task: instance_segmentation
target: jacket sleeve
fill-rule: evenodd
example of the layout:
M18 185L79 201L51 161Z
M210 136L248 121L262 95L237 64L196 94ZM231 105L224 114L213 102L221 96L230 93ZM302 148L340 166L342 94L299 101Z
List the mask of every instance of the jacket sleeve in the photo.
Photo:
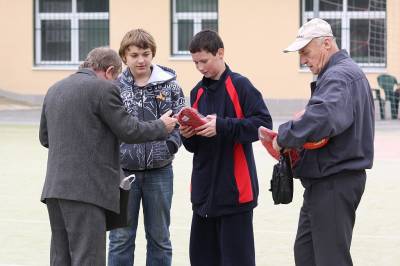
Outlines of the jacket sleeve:
M46 106L45 105L46 101L44 101L42 108L41 115L39 131L39 138L41 145L47 148L49 147L48 138L47 121L45 111Z
M237 118L225 117L227 118L218 117L216 122L217 134L225 137L229 137L242 143L254 142L258 140L258 129L261 125L272 130L272 119L260 92L254 87L248 79L244 77L240 77L233 81L238 95L244 118Z
M120 97L118 88L110 83L110 87L102 90L102 96L100 100L100 115L102 119L119 139L126 143L140 143L149 141L166 139L168 134L164 125L160 119L146 122L141 122L136 118L130 115L124 108Z
M172 111L174 115L178 113L182 108L185 104L185 100L183 92L180 86L174 81L173 81L171 88ZM179 132L179 126L177 125L175 129L171 132L166 141L171 153L176 153L182 144L181 138Z
M298 148L307 142L315 142L327 137L332 137L341 133L351 126L354 119L352 98L347 84L343 81L339 79L325 79L319 84L317 89L312 96L308 104L303 115L300 119L287 122L280 126L278 132L278 143L281 147L290 148Z

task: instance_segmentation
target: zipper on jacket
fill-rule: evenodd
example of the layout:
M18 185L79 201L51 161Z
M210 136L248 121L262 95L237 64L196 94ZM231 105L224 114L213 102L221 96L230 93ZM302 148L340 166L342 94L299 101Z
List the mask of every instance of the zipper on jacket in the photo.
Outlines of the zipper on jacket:
M157 99L157 94L156 96L155 90L152 86L151 88L153 96L153 100L155 101L156 111L156 119L159 119L161 117L161 113L160 109L159 102ZM162 91L160 88L160 93L161 95Z
M216 178L212 179L209 196L207 197L206 201L202 207L202 208L199 209L199 212L200 216L207 218L208 218L209 215L208 214L213 196L214 187L214 183L215 179ZM210 112L208 97L209 92L209 88L206 86L203 85L203 83L200 87L204 89L204 92L202 96L203 97L203 102L207 104L203 105L205 106L205 115L209 114ZM199 103L198 110L200 106L200 104ZM200 99L198 102L200 103Z
M139 88L141 91L141 100L142 104L141 108L142 114L142 121L145 121L144 112L144 101L143 96L144 98L144 93L145 87L141 87ZM145 141L144 146L144 170L147 170L147 144Z

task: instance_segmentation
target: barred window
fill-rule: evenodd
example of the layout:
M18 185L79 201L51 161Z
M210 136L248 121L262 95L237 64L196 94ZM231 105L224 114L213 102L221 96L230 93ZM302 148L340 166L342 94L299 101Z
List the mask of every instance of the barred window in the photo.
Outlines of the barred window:
M77 65L84 60L88 52L95 47L109 45L109 0L35 0L35 65L39 66L58 65Z
M176 56L183 55L189 55L188 47L191 39L196 33L204 29L210 29L218 31L218 0L171 0L172 12L171 16L172 28L171 32L172 34L172 49L171 53Z
M386 30L386 0L302 0L302 19L303 23L315 17L319 17L330 23L339 47L347 50L352 58L362 67L367 67L371 68L378 67L386 67L386 55L387 49Z

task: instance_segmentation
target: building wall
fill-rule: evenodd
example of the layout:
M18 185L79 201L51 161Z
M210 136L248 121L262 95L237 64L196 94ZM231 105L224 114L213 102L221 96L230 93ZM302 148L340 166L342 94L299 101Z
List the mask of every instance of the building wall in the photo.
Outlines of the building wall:
M289 43L293 41L296 36L300 21L299 14L299 1L280 1L279 5L274 4L270 1L247 0L246 5L252 9L251 13L243 13L243 2L237 1L221 0L220 16L221 18L220 27L222 36L225 40L226 46L227 62L231 64L233 69L238 71L249 77L256 87L261 90L265 98L306 98L309 94L309 90L304 88L304 84L306 84L313 78L310 73L299 72L298 68L299 60L297 54L285 54L281 51L287 47ZM222 8L225 6L230 8Z
M387 73L391 74L395 76L400 80L400 16L399 18L400 10L400 0L387 0L387 56L388 58ZM373 81L371 82L374 87L377 87L376 77L379 76L375 74L368 78Z
M0 0L0 25L2 25L0 48L0 56L1 60L0 69L0 89L22 94L44 94L49 86L56 81L68 75L72 71L58 70L53 70L49 71L34 67L34 38L33 25L34 21L33 14L33 1L29 0L22 0L14 1Z
M219 31L225 43L225 49L226 61L233 70L247 76L263 94L265 98L280 99L291 99L308 98L309 94L308 84L312 79L312 73L298 69L299 60L297 53L283 54L282 50L295 38L300 22L299 0L285 0L276 5L274 1L246 0L244 8L243 1L219 0ZM74 72L74 70L57 69L57 70L34 67L34 34L33 29L34 17L33 0L22 0L14 1L0 0L0 22L3 27L1 42L0 56L2 63L0 67L0 89L22 94L44 94L49 86L58 80ZM121 39L128 30L139 27L146 29L155 37L158 47L154 62L174 68L177 72L179 82L187 95L192 87L201 78L190 58L182 59L171 58L170 53L171 38L170 19L170 0L110 0L110 46L117 50ZM400 1L394 0L387 0L388 48L388 68L379 72L388 72L400 78L400 40L399 36L400 22L398 15L400 8ZM376 78L379 73L367 73L372 87L377 87Z
M136 28L142 28L150 32L156 40L157 48L156 55L152 62L173 68L177 72L178 80L187 96L191 88L201 76L197 72L190 58L182 59L171 58L170 54L171 40L170 1L147 0L143 6L143 1L139 0L110 0L110 45L117 50L124 35L127 31ZM134 13L135 8L136 12Z

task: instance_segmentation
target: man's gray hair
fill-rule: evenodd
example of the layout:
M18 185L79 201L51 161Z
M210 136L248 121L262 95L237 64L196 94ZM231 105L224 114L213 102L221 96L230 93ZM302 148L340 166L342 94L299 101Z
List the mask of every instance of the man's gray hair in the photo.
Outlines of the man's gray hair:
M115 51L108 47L98 47L93 49L88 53L88 54L85 60L80 66L80 68L91 68L96 71L105 71L111 66L115 67L114 68L114 73L118 73L121 71L122 67L122 62L119 56Z
M338 48L337 42L335 37L331 36L320 36L322 37L317 37L317 38L320 42L320 44L322 44L325 38L326 39L330 39L335 47Z

